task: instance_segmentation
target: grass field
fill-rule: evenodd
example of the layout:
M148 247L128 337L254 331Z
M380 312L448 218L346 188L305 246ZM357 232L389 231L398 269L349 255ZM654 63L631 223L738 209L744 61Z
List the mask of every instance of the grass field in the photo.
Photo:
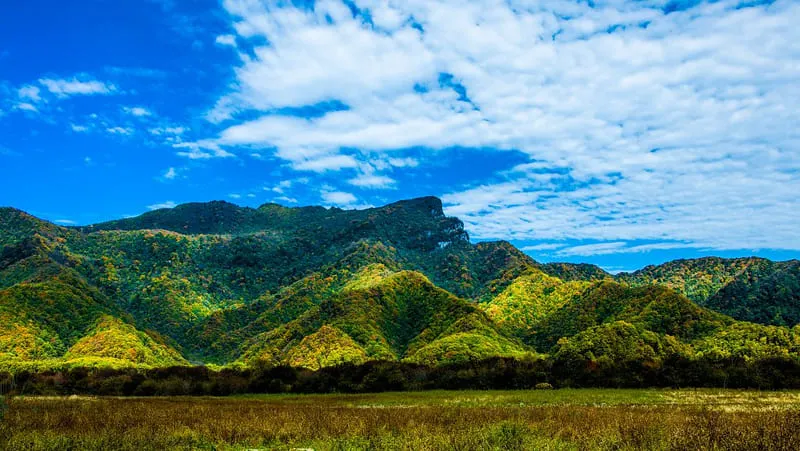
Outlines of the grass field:
M651 449L800 450L800 392L763 392L720 390L612 390L588 389L544 391L484 391L391 393L360 395L270 395L221 398L47 398L39 397L15 398L0 425L0 450L77 449L109 450L216 449L412 450Z

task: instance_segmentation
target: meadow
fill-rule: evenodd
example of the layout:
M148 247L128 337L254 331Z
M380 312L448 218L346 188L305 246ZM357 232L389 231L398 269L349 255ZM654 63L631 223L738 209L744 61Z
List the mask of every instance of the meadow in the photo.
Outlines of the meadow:
M441 391L335 395L256 395L218 398L206 397L17 397L11 400L0 426L0 450L110 449L133 450L251 450L256 449L371 450L513 450L654 449L800 450L800 391L765 392L709 389L687 390L638 389L564 389L525 391Z

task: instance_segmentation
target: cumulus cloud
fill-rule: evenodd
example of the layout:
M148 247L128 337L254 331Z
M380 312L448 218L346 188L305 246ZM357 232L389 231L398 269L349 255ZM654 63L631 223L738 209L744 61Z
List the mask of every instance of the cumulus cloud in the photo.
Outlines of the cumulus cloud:
M352 194L347 192L337 191L323 191L321 194L322 201L328 204L340 206L347 206L355 203L358 199Z
M475 238L604 241L572 252L606 253L632 249L626 243L635 240L721 249L762 248L799 249L797 193L800 188L800 109L800 54L799 3L787 0L742 4L737 0L688 3L676 9L663 1L633 2L513 1L394 0L317 1L310 7L269 0L225 0L237 37L253 47L242 51L230 88L208 114L223 130L190 153L212 156L208 146L255 148L285 160L293 169L320 172L359 168L379 160L399 168L417 165L407 152L411 148L439 151L466 146L487 152L518 151L531 160L499 175L497 180L444 195L448 213L463 217ZM281 114L282 109L304 107L332 101L344 106L310 117ZM355 186L368 187L378 175L363 173L350 180ZM331 190L328 194L345 201L348 193Z
M324 186L320 193L324 205L338 207L348 209L363 209L372 207L372 205L359 202L358 198L353 194L348 192L334 190L331 186Z
M178 174L174 167L171 167L164 173L163 178L167 180L172 180L176 178Z

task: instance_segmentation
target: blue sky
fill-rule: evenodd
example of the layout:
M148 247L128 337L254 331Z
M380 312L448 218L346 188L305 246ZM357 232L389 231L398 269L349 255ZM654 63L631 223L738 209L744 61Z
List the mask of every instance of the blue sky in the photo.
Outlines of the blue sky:
M176 0L63 2L34 0L2 3L0 11L0 202L62 224L87 224L187 202L221 199L252 207L268 202L362 208L427 194L442 197L447 213L462 218L474 240L508 239L541 261L592 262L617 272L680 257L759 255L781 260L800 256L800 108L800 1L714 1L356 0L352 1Z

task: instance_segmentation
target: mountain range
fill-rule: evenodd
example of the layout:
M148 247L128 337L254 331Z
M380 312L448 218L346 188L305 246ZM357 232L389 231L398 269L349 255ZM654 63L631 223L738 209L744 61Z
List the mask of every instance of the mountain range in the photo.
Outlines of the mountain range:
M760 258L678 260L615 276L591 264L539 263L505 241L472 243L460 219L445 216L440 199L425 197L362 210L315 207L289 208L272 203L249 209L225 202L193 203L148 212L140 216L81 227L61 227L12 208L0 208L0 371L58 369L78 367L145 368L198 364L214 366L287 365L310 368L380 360L404 361L430 365L465 362L493 357L576 359L601 367L609 362L634 361L650 366L671 357L719 359L800 358L800 261L775 262Z

